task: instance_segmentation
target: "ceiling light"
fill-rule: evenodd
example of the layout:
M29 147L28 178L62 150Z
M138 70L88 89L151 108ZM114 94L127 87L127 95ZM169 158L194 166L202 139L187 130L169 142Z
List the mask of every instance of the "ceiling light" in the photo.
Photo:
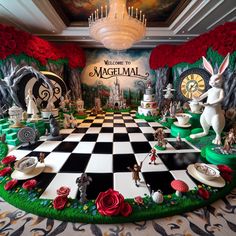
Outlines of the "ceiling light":
M135 9L132 7L128 7L128 13L126 6L126 0L109 0L109 13L108 10L108 6L106 5L100 9L95 10L88 19L89 23L89 28L90 36L97 41L102 43L105 48L113 50L124 50L132 47L132 45L140 40L145 36L146 30L146 24L147 20L141 10Z

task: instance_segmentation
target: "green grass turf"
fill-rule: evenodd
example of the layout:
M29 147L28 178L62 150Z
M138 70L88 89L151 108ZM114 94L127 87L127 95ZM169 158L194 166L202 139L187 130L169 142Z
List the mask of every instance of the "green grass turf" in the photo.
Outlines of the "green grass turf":
M25 190L18 186L7 192L4 188L5 183L11 178L9 177L3 177L0 182L0 195L3 199L16 207L28 212L41 216L65 221L74 222L97 223L104 223L109 224L130 222L146 220L159 218L179 214L185 212L191 211L209 204L224 196L232 190L236 182L234 177L232 182L221 189L212 188L202 185L209 190L212 196L207 200L204 200L197 195L197 190L192 190L182 197L178 197L174 194L164 196L164 202L161 204L154 203L149 196L144 197L144 206L138 206L133 199L125 199L132 205L133 211L129 217L116 216L110 217L102 216L97 212L94 200L90 200L84 205L80 204L77 199L69 199L66 207L62 210L55 210L52 205L52 200L39 199L38 197L42 190L36 188L30 191Z
M141 115L137 113L136 114L135 118L138 119L143 119L149 122L154 122L156 121L161 117L157 116L149 116Z

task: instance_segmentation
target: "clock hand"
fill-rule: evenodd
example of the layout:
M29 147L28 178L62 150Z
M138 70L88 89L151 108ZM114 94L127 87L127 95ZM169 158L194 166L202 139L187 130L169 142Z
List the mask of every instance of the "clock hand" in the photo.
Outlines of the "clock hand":
M193 87L192 85L191 90L197 89L196 88L197 84L193 84Z

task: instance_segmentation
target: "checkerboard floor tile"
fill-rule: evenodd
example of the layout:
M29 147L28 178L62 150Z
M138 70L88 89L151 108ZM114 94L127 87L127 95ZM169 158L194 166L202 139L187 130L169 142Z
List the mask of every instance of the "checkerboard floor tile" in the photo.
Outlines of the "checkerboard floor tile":
M135 116L136 111L126 112L106 112L105 114L91 115L88 110L88 116L85 120L80 120L77 128L73 129L62 129L60 132L61 135L59 140L47 140L46 136L41 140L29 146L24 147L20 147L16 150L11 150L9 155L14 154L18 160L26 156L39 156L40 151L45 153L45 169L39 176L35 177L38 182L38 186L43 189L41 198L46 198L53 199L56 195L56 189L62 186L67 186L71 188L70 197L74 198L78 198L80 194L75 181L82 173L86 172L93 180L88 187L87 192L88 199L95 199L99 192L112 188L122 193L127 198L132 198L139 195L149 194L148 183L150 186L151 190L157 191L159 188L165 195L174 192L169 183L175 179L181 179L187 182L191 190L199 183L187 174L186 169L190 163L200 162L200 150L195 147L183 138L181 146L176 143L175 138L171 138L170 131L167 127L164 129L167 142L167 148L163 151L157 150L157 154L156 165L150 163L150 151L156 144L153 134L157 128L162 127L161 123L155 122L148 122L142 119L136 119ZM139 163L143 162L140 174L141 182L139 187L136 187L132 178L132 173L127 168Z

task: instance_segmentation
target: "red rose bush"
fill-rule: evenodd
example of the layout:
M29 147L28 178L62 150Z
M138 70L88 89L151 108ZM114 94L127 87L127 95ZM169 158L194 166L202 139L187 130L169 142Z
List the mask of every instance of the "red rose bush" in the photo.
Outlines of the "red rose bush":
M122 194L119 193L119 192L112 189L108 189L108 190L104 192L100 192L95 202L98 211L101 215L108 216L114 216L120 214L126 217L132 213L132 208L130 204L126 202L124 202L124 198Z
M22 188L27 189L25 190L30 190L34 188L37 184L37 181L34 179L30 179L32 180L29 180L23 183Z

